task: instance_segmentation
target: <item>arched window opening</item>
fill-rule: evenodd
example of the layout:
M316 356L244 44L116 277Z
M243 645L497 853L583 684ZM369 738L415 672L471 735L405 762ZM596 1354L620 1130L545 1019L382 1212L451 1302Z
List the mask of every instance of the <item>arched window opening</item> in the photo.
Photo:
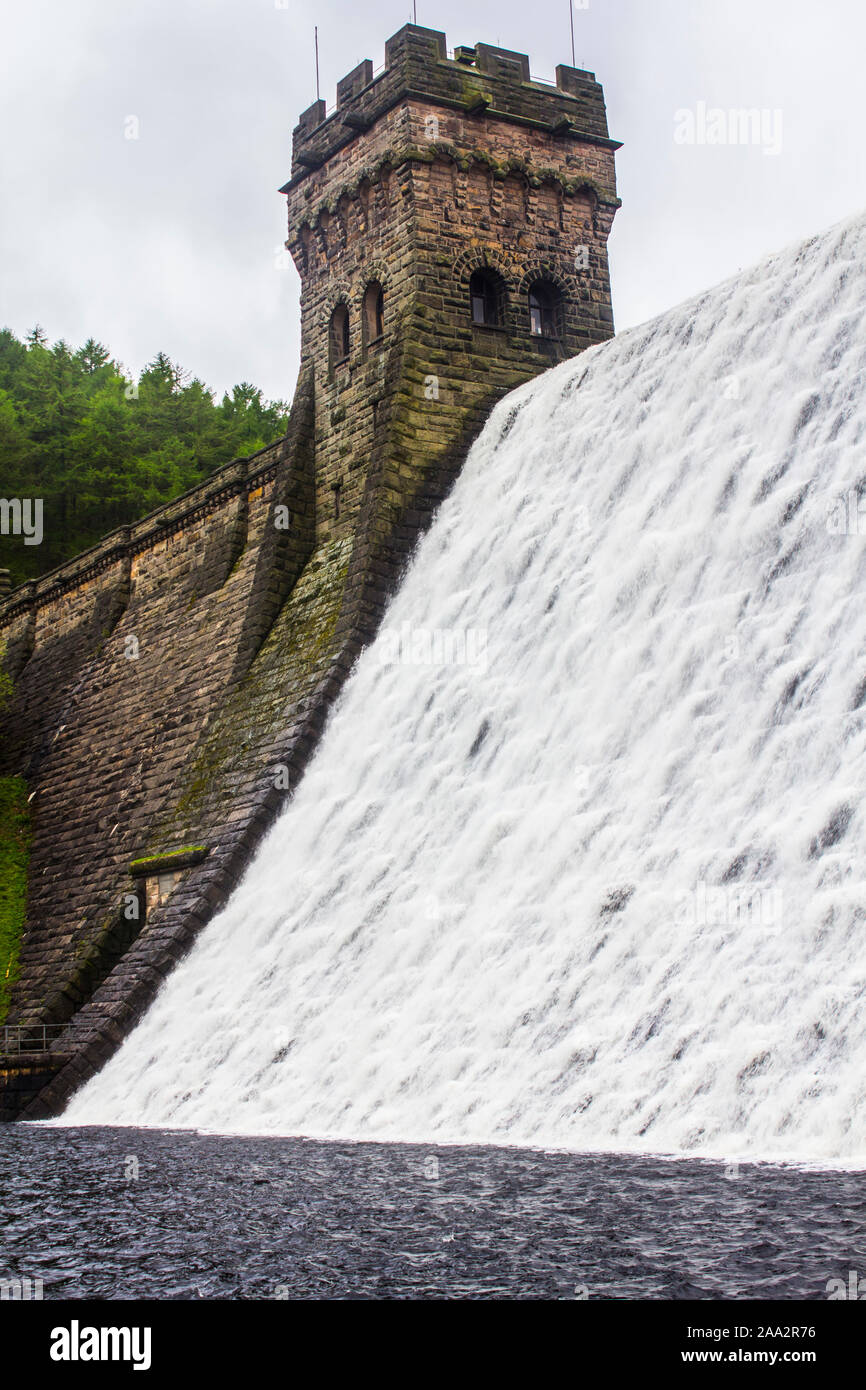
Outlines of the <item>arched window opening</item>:
M384 336L384 293L381 285L377 282L371 282L366 289L363 304L365 344L372 344Z
M555 286L545 281L538 281L530 287L529 296L530 331L533 336L545 338L557 338L561 336L561 297Z
M331 317L330 342L331 367L338 366L347 361L350 353L350 323L348 307L342 302L336 306Z
M503 296L497 277L486 271L476 271L470 278L470 298L472 324L479 326L499 326L502 322Z

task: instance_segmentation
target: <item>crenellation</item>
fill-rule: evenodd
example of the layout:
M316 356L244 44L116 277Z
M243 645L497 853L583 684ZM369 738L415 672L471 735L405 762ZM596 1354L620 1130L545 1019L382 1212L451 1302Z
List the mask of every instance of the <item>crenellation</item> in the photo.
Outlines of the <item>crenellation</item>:
M503 79L506 83L529 83L531 79L529 57L525 54L499 48L479 42L475 47L475 60L474 65L478 71L490 76Z
M337 83L337 109L347 105L370 85L373 79L373 65L371 60L364 60L348 74Z
M482 44L457 50L462 56L448 59L445 34L409 24L386 43L384 71L374 79L369 65L370 81L359 86L356 69L337 85L343 93L333 114L327 117L322 101L306 111L294 132L292 178L286 192L312 170L320 168L339 150L370 129L406 98L425 96L439 107L480 114L491 112L509 122L538 127L548 133L567 134L569 125L581 130L585 139L618 148L609 138L602 89L591 72L558 66L555 85L531 79L528 56Z

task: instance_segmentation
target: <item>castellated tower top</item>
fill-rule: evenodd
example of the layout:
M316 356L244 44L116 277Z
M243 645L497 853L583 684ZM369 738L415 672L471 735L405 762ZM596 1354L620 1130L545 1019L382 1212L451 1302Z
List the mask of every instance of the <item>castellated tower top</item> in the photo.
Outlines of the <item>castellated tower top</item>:
M280 191L287 192L309 171L321 167L329 158L408 97L431 101L436 105L474 116L488 115L563 137L577 134L614 152L620 145L609 139L603 91L592 72L561 65L556 68L556 86L531 79L528 55L483 44L455 48L454 57L449 60L445 33L408 24L386 42L384 69L374 76L372 61L364 60L338 83L336 108L328 115L325 101L317 100L300 116L293 138L292 179Z

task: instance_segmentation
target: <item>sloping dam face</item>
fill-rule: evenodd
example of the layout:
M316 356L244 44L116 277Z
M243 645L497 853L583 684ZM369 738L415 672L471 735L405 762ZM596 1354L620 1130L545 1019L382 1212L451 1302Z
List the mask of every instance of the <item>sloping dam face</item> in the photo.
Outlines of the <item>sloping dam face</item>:
M64 1122L183 1126L374 1139L469 1141L858 1161L866 1149L866 897L863 868L866 719L865 499L866 219L856 219L521 387L497 408L419 552L379 634L346 686L310 769L226 908L207 928L119 1053L70 1103Z

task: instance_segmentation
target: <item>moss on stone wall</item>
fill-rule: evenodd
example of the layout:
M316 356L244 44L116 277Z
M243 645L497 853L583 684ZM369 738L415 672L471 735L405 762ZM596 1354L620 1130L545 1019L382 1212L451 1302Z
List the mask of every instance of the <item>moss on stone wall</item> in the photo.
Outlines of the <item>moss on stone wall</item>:
M130 873L135 876L142 876L150 872L155 873L170 869L172 865L182 860L192 859L199 860L205 857L207 853L207 847L202 845L193 845L163 853L137 858L130 863Z
M17 976L20 940L25 914L30 843L30 828L26 783L19 777L0 778L0 1024L4 1021L8 1012L11 990Z
M0 718L2 718L11 700L13 692L13 682L5 667L5 661L7 649L7 642L0 638Z
M566 196L574 196L588 191L595 195L598 201L614 208L621 207L621 200L610 187L588 172L577 172L569 176L559 168L535 165L528 158L516 156L499 159L483 148L461 151L449 141L435 141L424 147L409 145L391 147L316 204L308 207L294 231L294 237L299 238L302 226L315 227L323 213L335 216L345 199L357 197L362 184L377 185L385 169L391 173L407 163L433 164L437 159L447 159L465 173L474 165L485 167L496 181L502 181L513 175L523 178L530 187L538 188L545 184L558 185Z
M352 540L348 538L326 543L312 556L253 664L207 730L178 783L175 804L151 827L150 855L160 861L167 846L183 841L189 834L209 834L252 787L260 786L266 774L272 781L274 749L297 701L308 695L327 670L333 655L333 643L347 576Z

